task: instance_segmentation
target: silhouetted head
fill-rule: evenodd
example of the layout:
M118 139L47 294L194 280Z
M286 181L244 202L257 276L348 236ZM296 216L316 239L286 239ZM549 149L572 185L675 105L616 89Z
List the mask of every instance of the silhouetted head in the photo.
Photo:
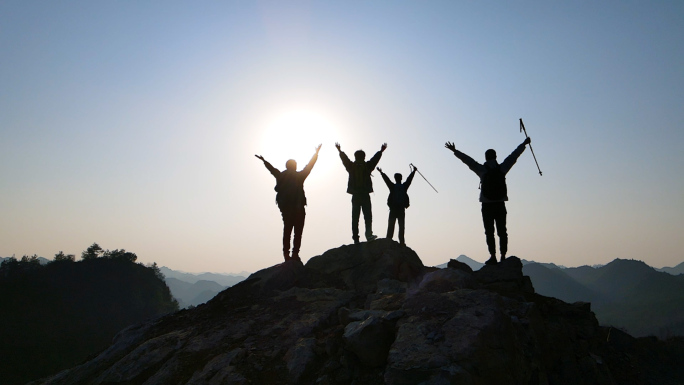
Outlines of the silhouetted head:
M357 161L365 161L365 153L363 150L359 150L354 153L355 159Z
M292 171L296 171L297 165L296 161L292 159L291 159L286 162L286 169Z
M398 173L395 173L394 176L395 180L397 183L401 183L402 179L402 174Z
M487 161L491 160L495 160L497 156L496 153L497 152L493 149L488 149L485 153L485 158Z

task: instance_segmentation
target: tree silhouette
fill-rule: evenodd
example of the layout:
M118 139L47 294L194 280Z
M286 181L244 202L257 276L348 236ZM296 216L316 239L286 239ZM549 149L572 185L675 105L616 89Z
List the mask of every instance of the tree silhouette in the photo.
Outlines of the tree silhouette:
M75 260L75 255L71 254L65 255L62 251L58 251L60 252L56 254L55 255L54 261L67 261L74 262Z
M104 252L102 256L103 258L114 259L125 260L131 262L135 262L137 259L137 254L130 252L128 252L124 249L116 249L112 251L108 250Z
M85 251L82 252L81 258L84 260L93 259L98 258L102 253L103 255L104 251L97 243L93 243L92 245L88 247Z

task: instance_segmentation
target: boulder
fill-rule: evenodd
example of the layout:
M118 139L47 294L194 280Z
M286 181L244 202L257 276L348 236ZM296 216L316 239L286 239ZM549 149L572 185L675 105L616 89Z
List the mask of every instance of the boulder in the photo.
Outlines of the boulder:
M372 314L371 316L362 321L355 321L348 324L345 328L344 335L345 347L357 356L362 365L373 367L384 365L386 361L389 350L394 338L394 333L390 323Z
M474 272L473 275L482 286L488 289L504 294L514 295L520 293L534 293L534 289L529 277L523 275L522 270L522 261L518 258L513 256L507 258L502 262L492 265L486 265L479 270Z
M419 285L419 290L430 291L441 293L465 288L474 289L478 284L472 273L469 273L463 270L447 268L438 270L425 274Z
M315 338L302 338L297 341L297 343L288 350L284 358L287 363L287 368L293 381L297 383L302 375L311 364L316 356L313 349L316 344Z
M348 288L365 293L370 293L376 290L378 282L384 279L389 279L407 283L415 283L424 272L424 264L413 250L394 241L386 239L379 239L374 241L344 246L327 251L323 254L312 258L307 262L306 267L321 272L341 277Z
M464 263L454 259L449 259L451 260L447 263L447 267L451 269L459 270L463 271L467 273L472 273L473 269L468 265Z

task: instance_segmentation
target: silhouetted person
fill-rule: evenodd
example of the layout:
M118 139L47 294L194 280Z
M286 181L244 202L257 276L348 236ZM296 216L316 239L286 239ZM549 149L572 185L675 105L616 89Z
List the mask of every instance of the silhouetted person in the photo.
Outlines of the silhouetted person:
M507 252L508 240L506 225L507 212L504 202L508 200L505 176L516 162L518 158L525 150L525 146L531 142L530 138L526 138L524 142L515 149L501 164L497 163L495 150L490 149L485 152L486 161L483 165L456 149L453 143L447 142L444 146L451 150L457 158L463 162L480 177L481 184L480 201L482 205L482 215L490 258L485 264L496 264L496 247L494 234L495 228L500 242L501 261L504 260Z
M395 222L399 223L399 240L401 245L405 245L405 209L409 207L410 201L407 191L411 184L417 169L415 166L405 182L402 184L402 174L396 172L394 176L396 183L393 183L380 167L376 168L380 172L383 179L390 191L387 202L390 210L389 215L387 233L386 238L391 239L393 238Z
M276 198L276 202L281 212L284 224L283 235L283 251L285 262L291 259L300 260L299 255L302 234L305 221L305 214L306 199L303 184L317 161L319 151L322 145L319 145L309 163L300 172L296 171L297 166L296 161L291 159L286 162L286 170L280 171L275 168L260 155L254 155L258 158L263 161L265 166L276 179L275 191L277 192ZM294 238L292 251L292 255L290 258L290 238L294 228Z
M355 161L351 162L347 155L342 151L339 142L334 145L338 151L343 164L349 175L347 193L352 194L352 227L353 239L355 243L359 243L359 231L358 224L361 210L363 212L365 223L365 236L368 241L374 240L378 237L372 234L372 209L371 205L370 194L373 190L371 175L387 146L386 142L381 146L381 150L376 153L369 161L365 162L365 151L359 150L354 153Z

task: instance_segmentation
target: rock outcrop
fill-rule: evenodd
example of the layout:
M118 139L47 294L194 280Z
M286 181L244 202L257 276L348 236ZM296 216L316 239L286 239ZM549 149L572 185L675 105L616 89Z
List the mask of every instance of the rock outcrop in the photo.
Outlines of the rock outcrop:
M529 278L522 275L522 262L514 256L496 266L486 266L476 272L452 262L447 269L426 268L412 250L388 239L333 249L302 264L293 260L258 272L195 309L181 311L148 324L131 327L119 333L112 346L88 362L36 383L47 384L484 384L604 384L680 383L684 377L680 370L682 341L639 341L619 331L600 327L588 303L571 304L535 294Z

